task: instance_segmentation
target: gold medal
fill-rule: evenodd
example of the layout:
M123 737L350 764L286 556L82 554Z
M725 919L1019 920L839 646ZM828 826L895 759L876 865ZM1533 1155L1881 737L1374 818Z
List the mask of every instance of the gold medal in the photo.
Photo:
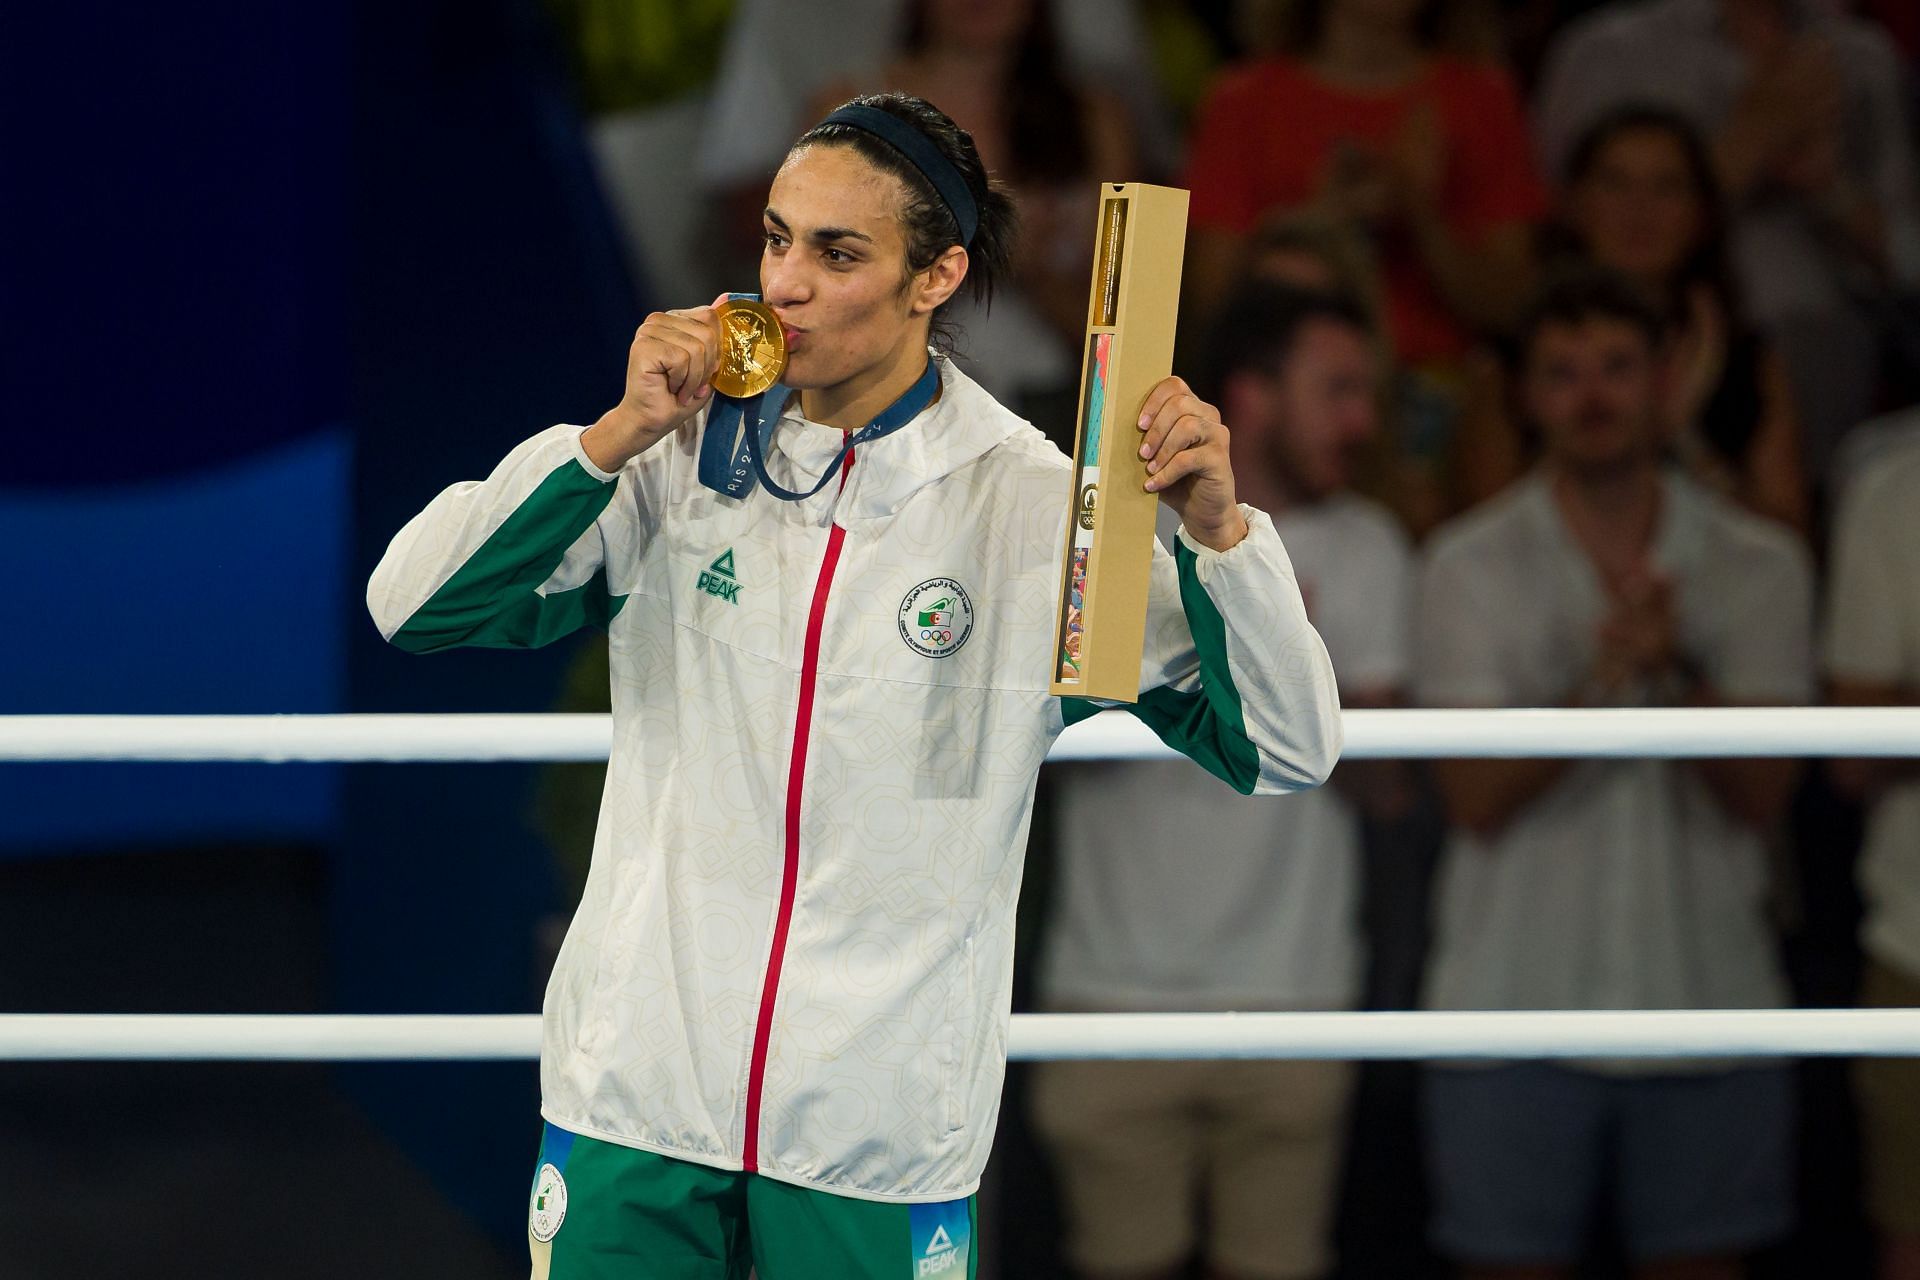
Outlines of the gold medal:
M787 353L783 330L775 314L761 302L742 299L728 299L714 308L720 331L720 359L710 381L717 393L734 398L744 398L759 394L777 382L786 369Z

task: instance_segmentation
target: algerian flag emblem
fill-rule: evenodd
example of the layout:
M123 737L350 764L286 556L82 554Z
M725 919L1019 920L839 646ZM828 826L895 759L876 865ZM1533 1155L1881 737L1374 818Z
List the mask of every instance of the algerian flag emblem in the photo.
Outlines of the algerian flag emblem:
M536 1242L547 1243L552 1241L563 1223L566 1215L568 1194L565 1182L558 1168L550 1163L543 1163L539 1170L531 1197L529 1213L529 1233Z
M920 583L908 591L900 606L898 624L902 639L915 653L931 658L944 658L957 651L972 632L973 612L969 596L959 582L950 578L935 578Z

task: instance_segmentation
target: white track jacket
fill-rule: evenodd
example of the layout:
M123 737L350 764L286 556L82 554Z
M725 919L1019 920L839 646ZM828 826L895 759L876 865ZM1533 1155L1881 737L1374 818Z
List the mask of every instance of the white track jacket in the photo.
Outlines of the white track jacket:
M372 576L367 603L383 635L406 650L541 646L590 623L606 627L611 642L613 745L588 882L551 979L544 1006L543 1116L569 1131L723 1169L743 1169L831 1193L882 1201L945 1201L976 1190L997 1120L1008 1032L1015 909L1036 774L1056 735L1098 707L1050 696L1054 618L1069 501L1069 460L944 359L941 398L897 432L859 447L848 471L806 502L716 494L695 478L702 415L610 475L586 458L577 426L554 426L515 448L485 481L451 486L401 530ZM1241 792L1276 793L1318 785L1342 744L1334 677L1270 520L1248 507L1249 537L1223 554L1187 541L1156 552L1138 717ZM788 488L810 487L842 446L842 432L800 418L795 398L775 433L768 468ZM1196 830L1191 846L1164 850L1206 875L1207 833Z

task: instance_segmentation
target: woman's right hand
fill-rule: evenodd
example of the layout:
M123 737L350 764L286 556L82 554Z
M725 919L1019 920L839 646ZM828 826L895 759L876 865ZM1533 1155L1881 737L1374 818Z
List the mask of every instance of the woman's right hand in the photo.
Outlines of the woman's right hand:
M695 415L712 397L711 377L718 365L720 334L714 308L727 296L723 294L706 307L652 313L639 328L630 347L624 397L581 436L581 443L589 458L603 471L614 472Z

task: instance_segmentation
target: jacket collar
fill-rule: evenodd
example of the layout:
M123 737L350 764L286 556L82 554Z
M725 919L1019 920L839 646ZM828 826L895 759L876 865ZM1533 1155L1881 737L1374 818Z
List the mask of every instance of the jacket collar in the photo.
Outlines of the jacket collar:
M836 519L870 519L893 515L919 490L969 465L1016 432L1023 423L943 355L932 353L941 377L941 392L933 404L899 430L857 449L855 470L835 507ZM779 469L796 473L781 483L812 485L845 444L841 430L812 422L800 414L798 394L787 401L773 438L773 452L786 464Z

